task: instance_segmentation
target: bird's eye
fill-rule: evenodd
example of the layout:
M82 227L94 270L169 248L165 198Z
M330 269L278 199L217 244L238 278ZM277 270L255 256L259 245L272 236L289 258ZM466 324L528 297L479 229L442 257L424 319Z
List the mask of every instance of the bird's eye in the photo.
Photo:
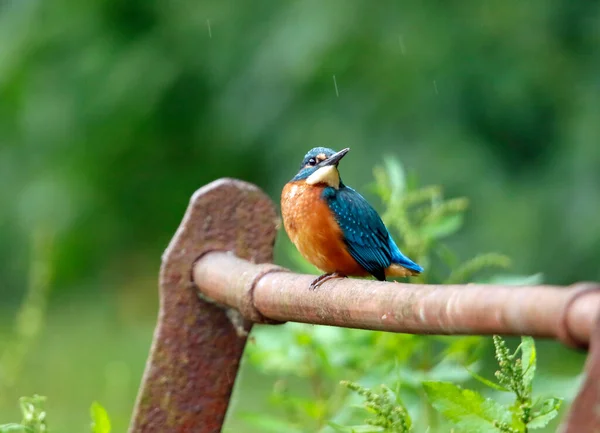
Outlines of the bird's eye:
M308 165L312 166L316 165L316 159L314 158L310 158L308 162Z

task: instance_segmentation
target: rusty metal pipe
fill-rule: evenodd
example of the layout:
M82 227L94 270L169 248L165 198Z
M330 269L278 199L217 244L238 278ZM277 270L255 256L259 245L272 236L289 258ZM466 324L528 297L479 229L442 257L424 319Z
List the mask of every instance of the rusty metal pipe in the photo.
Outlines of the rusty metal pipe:
M583 283L569 287L551 286L515 286L470 284L466 285L440 285L406 284L355 279L340 279L328 281L313 292L308 287L314 276L297 274L259 265L240 259L229 253L210 252L197 262L193 270L194 281L204 295L219 303L240 310L247 318L280 321L290 321L366 329L418 334L521 335L558 339L571 346L587 346L600 305L600 291L597 285Z

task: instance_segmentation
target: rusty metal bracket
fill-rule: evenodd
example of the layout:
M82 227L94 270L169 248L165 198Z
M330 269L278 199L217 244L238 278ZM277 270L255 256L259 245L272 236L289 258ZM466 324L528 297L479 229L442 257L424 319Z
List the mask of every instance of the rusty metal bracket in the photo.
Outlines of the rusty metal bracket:
M222 179L199 189L193 196L180 226L163 256L160 274L160 309L153 342L134 411L130 432L149 433L183 432L206 433L220 432L225 416L239 363L246 341L246 333L240 332L239 325L247 332L252 322L240 320L237 329L229 318L235 314L199 296L192 280L192 269L196 260L209 251L230 251L237 256L255 263L271 263L278 216L271 200L254 185L231 179ZM254 321L260 321L260 316L253 311L252 295L253 285L239 295L247 315Z

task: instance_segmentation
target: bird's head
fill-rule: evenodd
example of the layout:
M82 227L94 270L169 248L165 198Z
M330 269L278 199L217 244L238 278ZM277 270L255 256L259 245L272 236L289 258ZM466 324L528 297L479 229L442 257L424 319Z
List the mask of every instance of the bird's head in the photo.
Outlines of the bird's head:
M338 152L328 148L321 147L317 147L310 150L305 156L303 160L299 171L292 181L304 181L310 185L318 185L316 184L326 185L338 189L341 182L339 172L337 167L340 160L347 154L350 149L346 148Z

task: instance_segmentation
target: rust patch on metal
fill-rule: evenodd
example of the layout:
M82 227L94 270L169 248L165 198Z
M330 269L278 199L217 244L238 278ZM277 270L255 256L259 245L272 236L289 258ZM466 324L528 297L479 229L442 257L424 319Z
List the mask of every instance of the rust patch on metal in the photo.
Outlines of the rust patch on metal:
M247 337L236 330L224 308L200 298L191 277L194 262L205 253L213 250L230 251L237 256L256 263L271 262L276 231L277 215L272 202L263 192L251 184L231 179L222 179L214 182L198 190L193 196L180 226L163 256L160 274L160 309L152 346L133 414L130 432L154 433L175 432L211 433L220 431L224 420L237 371ZM252 325L246 321L244 327L247 332Z

